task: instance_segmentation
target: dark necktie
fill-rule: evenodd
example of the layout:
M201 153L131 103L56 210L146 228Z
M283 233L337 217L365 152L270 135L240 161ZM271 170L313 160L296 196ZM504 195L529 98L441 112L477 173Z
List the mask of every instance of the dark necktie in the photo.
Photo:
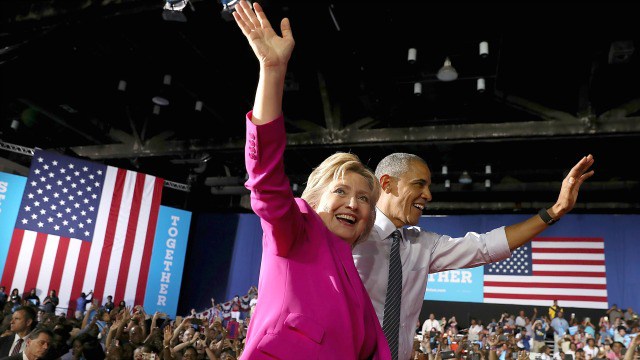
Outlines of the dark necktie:
M399 325L400 321L400 308L402 293L402 266L400 256L400 242L402 238L399 230L395 230L389 237L392 241L390 255L389 272L386 297L385 302L383 324L383 330L391 351L393 360L398 360L398 355Z
M23 344L23 339L21 338L19 339L18 339L14 348L11 354L9 355L11 356L19 354L21 352L22 342Z

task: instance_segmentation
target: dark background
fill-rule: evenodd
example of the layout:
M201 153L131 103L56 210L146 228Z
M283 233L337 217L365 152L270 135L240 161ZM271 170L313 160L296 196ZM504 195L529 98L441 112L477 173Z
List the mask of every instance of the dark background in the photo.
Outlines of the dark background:
M493 213L530 212L554 202L566 171L584 155L594 154L596 175L584 185L574 213L639 213L640 172L636 159L640 134L639 35L632 3L491 3L321 2L263 1L263 5L275 28L283 16L290 17L296 44L289 68L284 105L289 142L285 165L295 192L299 194L311 169L337 150L354 152L372 167L388 152L413 152L426 158L432 170L434 201L427 206L426 213ZM193 0L180 14L185 21L168 21L163 18L163 0L63 1L3 1L0 25L0 170L25 175L31 161L27 149L38 147L162 177L175 185L164 189L163 204L195 212L248 212L243 153L245 113L252 107L259 66L246 40L217 0ZM453 82L441 82L434 76L448 56L460 77ZM165 97L170 102L154 115L154 96ZM457 183L464 170L473 177L471 186ZM489 56L479 56L479 41L489 42ZM417 48L417 62L409 64L407 56L409 47ZM486 79L486 91L478 93L475 83L480 76ZM414 95L414 82L422 83L422 95ZM117 89L121 80L127 82L123 92ZM194 109L197 101L203 102L201 111ZM485 174L485 165L491 165L492 174ZM189 186L189 192L174 189ZM164 85L165 74L172 80Z

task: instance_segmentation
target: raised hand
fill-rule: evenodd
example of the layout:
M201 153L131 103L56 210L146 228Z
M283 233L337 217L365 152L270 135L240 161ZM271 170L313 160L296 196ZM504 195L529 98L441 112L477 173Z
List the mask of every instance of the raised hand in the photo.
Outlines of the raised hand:
M496 334L492 334L487 340L488 344L493 347L497 345L499 343L499 339L497 335Z
M243 0L236 5L233 15L236 22L248 40L255 54L262 66L266 68L286 66L293 50L295 44L292 33L288 18L283 18L280 25L282 36L278 36L272 27L259 3L253 3L253 10L247 1Z
M579 189L583 182L594 174L594 170L588 171L594 162L594 157L590 154L582 158L570 171L562 183L562 185L558 199L552 210L556 216L551 215L555 218L559 218L573 209L577 200Z
M173 335L172 331L171 326L165 326L164 330L163 343L166 346L170 345L170 341Z

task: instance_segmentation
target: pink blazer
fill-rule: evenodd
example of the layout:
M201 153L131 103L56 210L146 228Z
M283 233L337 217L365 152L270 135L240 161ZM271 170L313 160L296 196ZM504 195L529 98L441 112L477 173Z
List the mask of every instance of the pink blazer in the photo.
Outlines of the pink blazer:
M294 197L284 171L282 159L286 143L286 134L282 116L268 124L257 126L250 121L251 111L247 116L245 158L249 178L245 185L251 192L251 207L260 218L263 231L263 250L258 288L259 300L249 326L242 360L255 359L289 359L302 360L325 359L391 359L389 348L370 300L353 262L350 245L329 231L319 216L304 200Z

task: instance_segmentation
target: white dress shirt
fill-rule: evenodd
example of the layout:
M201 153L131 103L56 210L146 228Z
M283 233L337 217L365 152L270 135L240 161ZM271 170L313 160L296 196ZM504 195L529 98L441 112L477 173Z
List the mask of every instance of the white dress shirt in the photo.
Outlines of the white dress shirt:
M456 238L427 231L415 226L401 229L403 238L400 248L403 274L402 298L400 320L399 359L406 360L410 358L412 349L416 323L419 317L426 289L428 274L448 270L473 267L505 259L511 255L503 227L481 234L469 232L464 237ZM376 221L368 240L356 246L353 250L353 257L360 276L368 292L381 325L383 324L384 304L386 298L391 241L384 240L396 229L390 220L376 208Z
M431 330L431 329L435 328L435 330L441 332L441 327L439 321L436 319L430 320L432 319L427 319L423 324L422 329L422 333L424 336L428 336L428 335Z
M9 354L12 354L15 346L16 346L18 340L21 339L19 335L17 334L15 334L13 343L9 351ZM21 349L17 352L23 352L26 346L27 335L23 338L23 341L21 345Z

